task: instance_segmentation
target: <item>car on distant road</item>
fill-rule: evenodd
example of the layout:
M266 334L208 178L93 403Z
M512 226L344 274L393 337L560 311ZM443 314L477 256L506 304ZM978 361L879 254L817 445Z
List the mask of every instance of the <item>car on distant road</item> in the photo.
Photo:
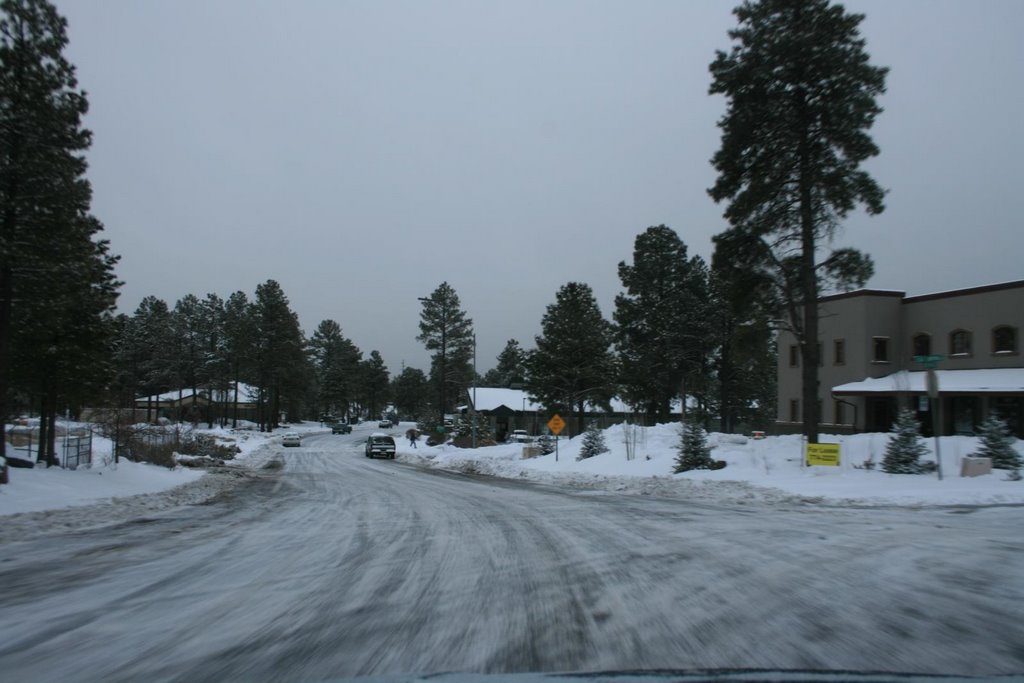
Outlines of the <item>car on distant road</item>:
M298 433L294 432L288 432L283 435L281 444L286 447L294 446L295 447L301 446L301 437Z
M365 454L367 458L382 457L388 459L395 459L396 447L394 439L388 435L380 433L373 433L367 440L365 450Z
M526 430L520 429L512 431L507 440L510 443L531 443L533 439L532 439Z
M378 426L380 428L390 428L392 427L392 423L390 419L383 419L379 421Z
M351 425L344 423L337 423L331 424L332 434L349 434L353 431Z

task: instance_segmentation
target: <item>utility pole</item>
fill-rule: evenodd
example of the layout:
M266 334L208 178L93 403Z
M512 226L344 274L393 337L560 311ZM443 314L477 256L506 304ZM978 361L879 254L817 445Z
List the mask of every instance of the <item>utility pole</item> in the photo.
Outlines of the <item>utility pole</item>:
M477 383L476 378L476 350L477 348L475 331L473 337L473 388L471 413L472 425L472 448L477 449L477 424L476 401L476 387Z

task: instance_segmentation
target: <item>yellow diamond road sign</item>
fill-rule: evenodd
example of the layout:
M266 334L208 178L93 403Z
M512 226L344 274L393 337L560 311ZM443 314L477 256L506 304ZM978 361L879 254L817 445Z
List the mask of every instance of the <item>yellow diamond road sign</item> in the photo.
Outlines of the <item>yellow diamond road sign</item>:
M565 421L556 413L547 423L548 428L556 435L560 433L565 426Z

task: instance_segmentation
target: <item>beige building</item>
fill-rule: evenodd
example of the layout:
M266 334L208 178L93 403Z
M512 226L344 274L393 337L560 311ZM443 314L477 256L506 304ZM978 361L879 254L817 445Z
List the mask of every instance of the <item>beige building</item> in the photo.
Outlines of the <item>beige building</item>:
M927 399L926 366L914 360L915 356L941 356L936 365L939 388L938 411L942 434L972 433L991 412L999 412L1018 437L1024 437L1024 357L1021 353L1021 332L1024 328L1024 280L911 297L902 292L867 289L820 298L820 340L819 397L823 432L889 431L899 406L916 410L924 432L930 435L933 419ZM801 359L795 336L783 331L778 338L778 429L782 432L798 431L802 428Z

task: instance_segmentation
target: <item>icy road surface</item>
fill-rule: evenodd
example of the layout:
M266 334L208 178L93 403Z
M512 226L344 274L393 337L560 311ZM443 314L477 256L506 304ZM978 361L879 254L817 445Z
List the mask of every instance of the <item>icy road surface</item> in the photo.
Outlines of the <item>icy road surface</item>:
M183 507L113 526L9 542L0 547L0 672L10 681L313 681L364 674L458 671L501 672L737 667L879 670L982 674L1024 671L1024 510L1018 507L922 509L864 509L766 505L712 505L641 496L576 491L420 469L394 461L371 461L363 457L358 434L307 437L300 449L280 450L285 467L266 471L204 505Z

